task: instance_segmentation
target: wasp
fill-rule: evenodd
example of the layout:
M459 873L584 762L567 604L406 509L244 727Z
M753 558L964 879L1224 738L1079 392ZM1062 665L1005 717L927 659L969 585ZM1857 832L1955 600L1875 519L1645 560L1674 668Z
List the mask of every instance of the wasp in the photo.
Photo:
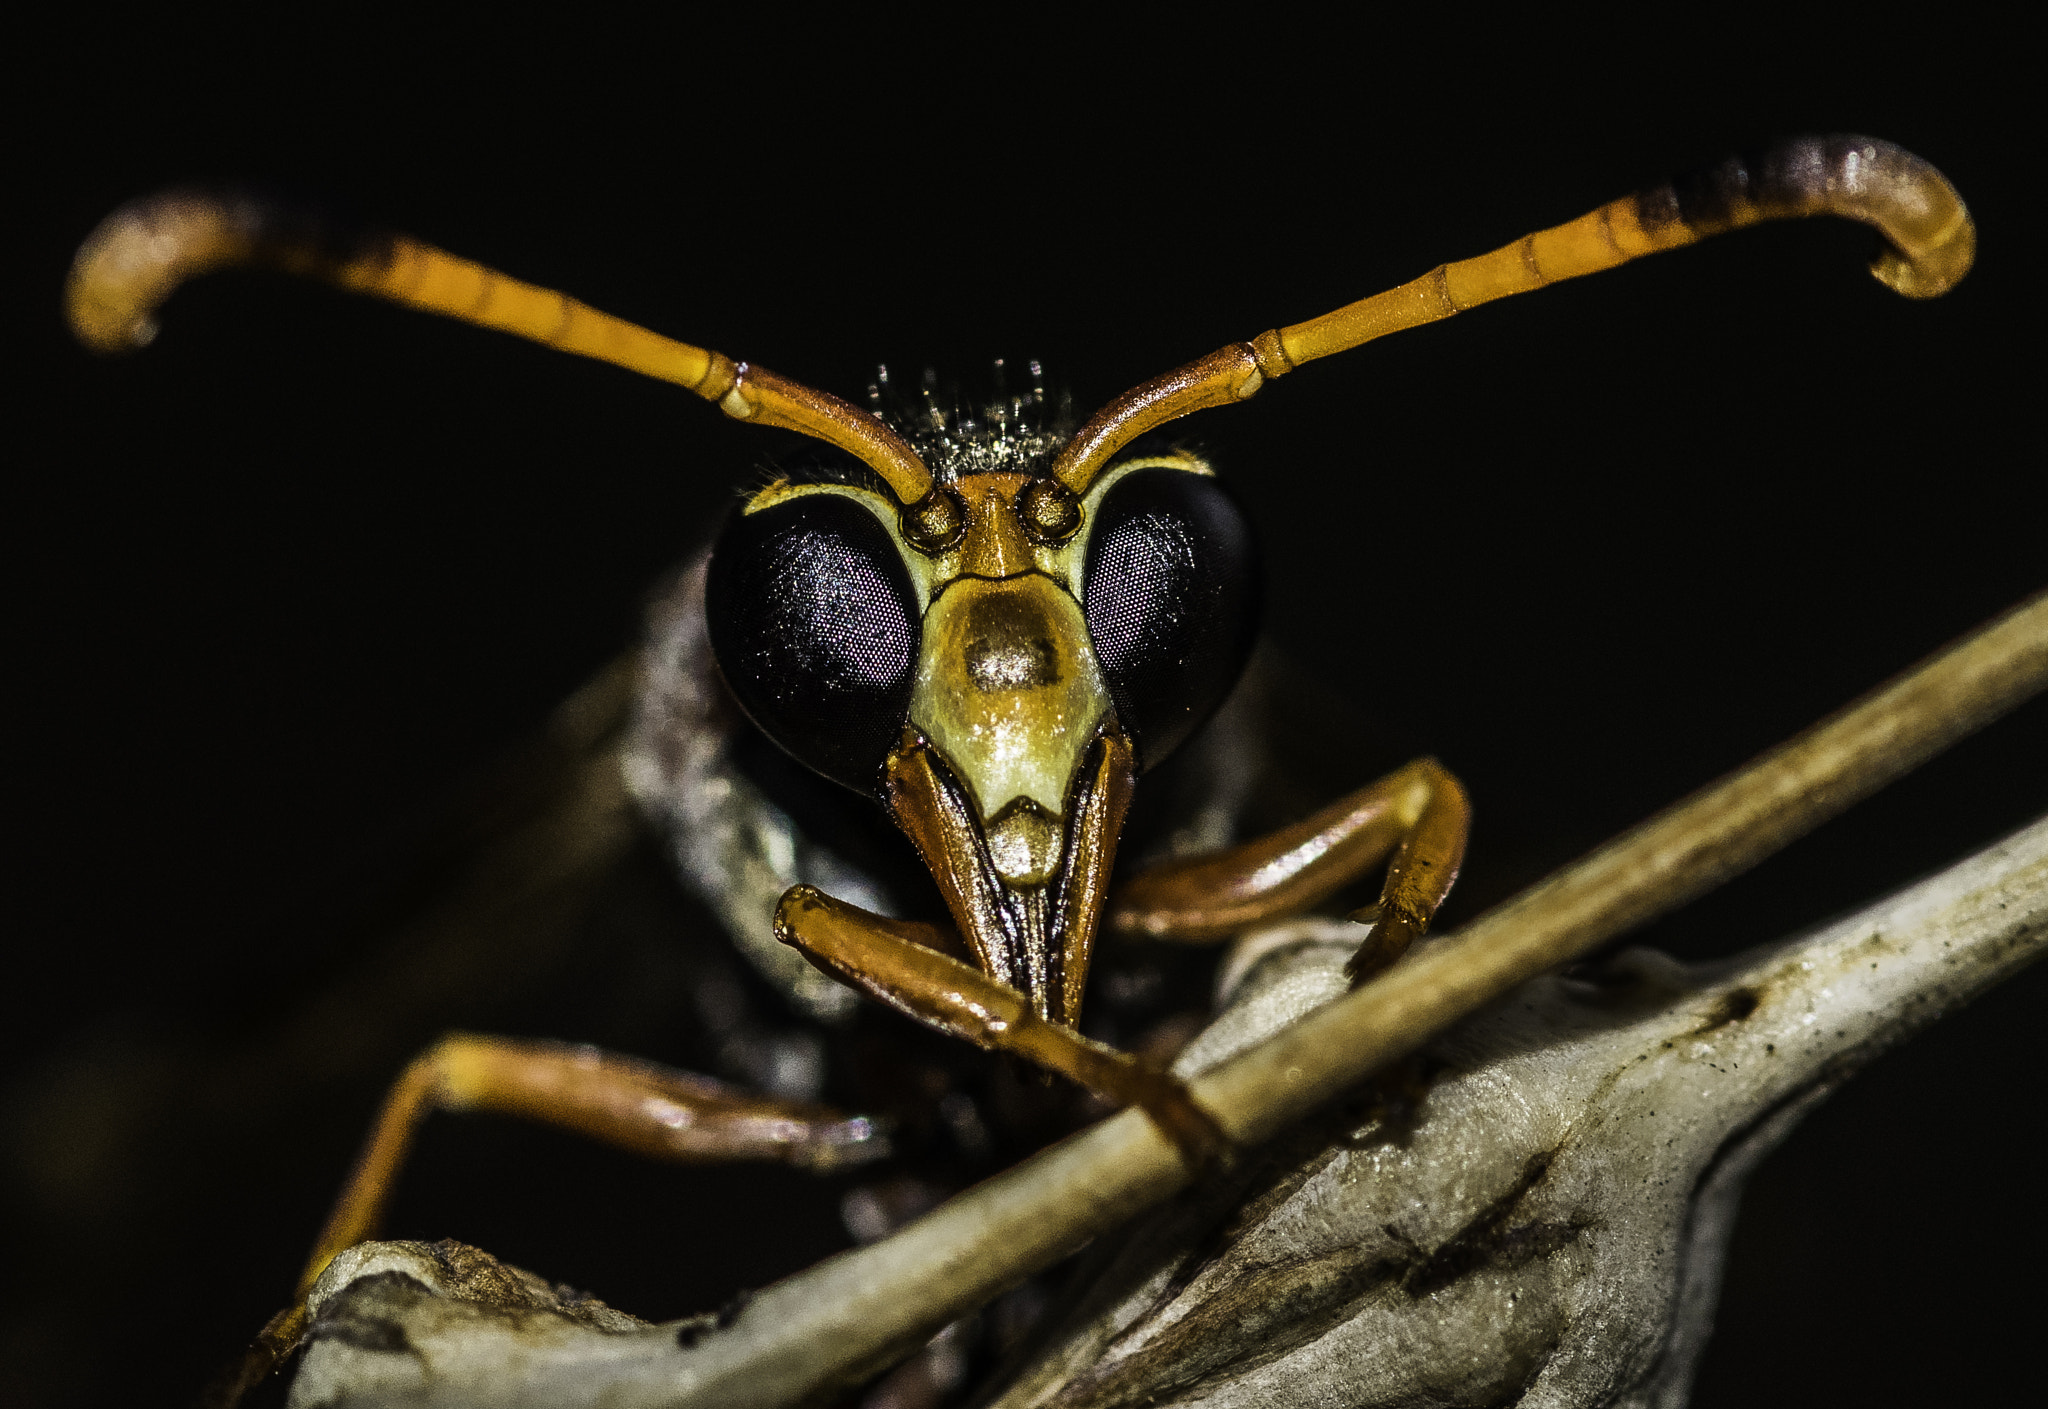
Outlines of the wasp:
M1867 222L1886 238L1873 274L1913 299L1941 295L1968 271L1975 239L1966 208L1938 172L1902 149L1863 136L1790 140L1634 195L1316 318L1257 334L1133 388L1084 419L1071 418L1038 380L964 411L900 394L880 375L864 407L746 362L669 338L404 236L349 230L251 195L172 192L119 210L80 249L68 297L74 329L89 346L110 352L149 341L154 311L184 279L230 265L266 265L606 362L681 386L738 422L794 432L815 444L746 497L675 597L651 651L628 768L643 805L688 832L707 828L745 780L722 761L721 742L737 718L811 775L868 800L912 847L941 904L935 918L906 918L853 887L798 881L761 913L728 916L748 958L797 1002L828 1013L855 991L923 1025L1079 1087L1106 1107L1140 1107L1195 1167L1230 1158L1224 1134L1161 1062L1082 1035L1089 976L1103 937L1206 946L1326 902L1369 873L1382 872L1376 900L1360 908L1352 980L1366 983L1424 937L1460 872L1472 811L1460 782L1423 757L1266 836L1119 876L1115 865L1142 777L1173 757L1222 706L1248 663L1257 626L1258 553L1244 515L1209 461L1165 431L1190 413L1244 402L1308 362L1505 298L1761 221L1826 214ZM514 1112L664 1158L701 1161L771 1160L826 1171L875 1161L891 1149L888 1121L583 1048L455 1034L419 1057L395 1084L286 1309L265 1328L240 1375L245 1384L290 1353L304 1329L304 1295L334 1256L374 1231L422 1119L436 1108Z

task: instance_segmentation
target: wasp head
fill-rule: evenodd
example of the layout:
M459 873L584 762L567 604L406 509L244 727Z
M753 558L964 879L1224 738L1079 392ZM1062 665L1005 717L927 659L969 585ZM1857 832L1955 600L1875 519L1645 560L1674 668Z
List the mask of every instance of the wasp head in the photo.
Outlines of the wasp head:
M1201 459L1181 452L1134 456L1112 466L1078 496L1042 470L1060 440L1017 418L980 437L962 432L957 419L932 424L921 450L936 468L930 493L908 506L853 471L779 479L754 495L730 521L713 554L705 605L719 668L748 715L781 747L820 773L875 797L919 849L965 942L989 974L1029 995L1043 1017L1074 1024L1122 822L1139 772L1165 757L1222 701L1252 644L1257 592L1253 546L1242 516Z

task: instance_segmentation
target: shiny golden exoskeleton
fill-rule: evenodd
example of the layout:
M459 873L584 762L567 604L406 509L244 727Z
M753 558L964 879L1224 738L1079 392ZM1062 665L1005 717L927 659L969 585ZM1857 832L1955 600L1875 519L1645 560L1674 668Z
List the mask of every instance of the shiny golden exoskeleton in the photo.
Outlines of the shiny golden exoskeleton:
M1094 415L1037 469L940 475L883 419L744 362L669 339L401 236L347 237L249 198L173 192L113 214L81 248L68 292L73 326L88 345L111 352L149 341L154 310L184 278L229 264L268 264L624 366L683 386L741 420L793 429L849 453L874 472L880 487L771 486L747 511L810 494L852 496L886 528L914 587L915 675L895 739L875 761L883 806L919 849L947 903L952 929L881 918L801 886L782 899L776 933L829 971L923 1023L1065 1074L1116 1104L1140 1104L1195 1162L1220 1152L1221 1135L1176 1079L1084 1038L1074 1028L1097 931L1204 944L1316 903L1382 860L1388 876L1352 967L1360 980L1401 956L1448 893L1461 861L1469 811L1459 785L1433 761L1416 762L1271 838L1142 873L1112 890L1109 869L1140 763L1127 722L1118 718L1078 591L1093 509L1119 476L1145 467L1206 476L1198 460L1117 461L1137 437L1192 411L1242 400L1308 361L1489 302L1764 220L1826 214L1871 224L1886 240L1872 274L1906 297L1936 297L1965 275L1975 246L1969 215L1944 177L1910 153L1865 137L1799 138L1630 197L1325 315L1237 342L1130 391ZM236 1395L298 1340L305 1291L336 1252L370 1234L420 1116L437 1106L510 1110L672 1159L776 1159L823 1168L871 1157L885 1145L869 1122L825 1109L769 1100L690 1075L586 1051L458 1035L419 1058L400 1080L303 1274L298 1300L267 1327L241 1368Z

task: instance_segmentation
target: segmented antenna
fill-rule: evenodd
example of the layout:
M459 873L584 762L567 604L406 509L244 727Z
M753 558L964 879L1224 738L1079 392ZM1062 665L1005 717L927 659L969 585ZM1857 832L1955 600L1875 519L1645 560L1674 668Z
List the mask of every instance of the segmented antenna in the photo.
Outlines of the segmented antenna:
M77 252L67 289L67 309L77 337L96 352L119 352L147 344L156 335L155 311L185 279L240 264L270 267L518 336L570 353L602 360L684 387L739 420L790 429L837 446L871 466L903 505L916 504L932 487L932 474L902 437L874 417L835 397L719 353L669 339L549 289L531 285L400 234L346 229L317 213L246 193L185 190L164 193L126 205L103 221Z
M1948 291L1966 274L1974 258L1975 229L1955 188L1932 165L1893 144L1857 135L1796 138L1612 202L1569 223L1537 232L1488 254L1438 267L1415 280L1309 321L1266 332L1139 385L1096 413L1062 452L1051 473L1079 495L1116 453L1138 436L1192 411L1242 401L1299 364L1507 297L1764 221L1821 215L1856 219L1877 229L1886 242L1870 269L1875 278L1908 298L1932 298Z

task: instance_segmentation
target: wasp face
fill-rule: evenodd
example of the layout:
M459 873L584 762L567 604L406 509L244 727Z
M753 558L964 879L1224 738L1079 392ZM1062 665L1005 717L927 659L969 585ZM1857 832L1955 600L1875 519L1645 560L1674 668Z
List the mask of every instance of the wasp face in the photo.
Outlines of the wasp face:
M754 722L801 762L850 787L876 795L921 852L962 934L987 972L1031 996L1041 1016L1073 1024L1125 810L1138 772L1165 757L1219 704L1241 669L1253 636L1256 590L1252 544L1243 518L1200 460L1173 454L1115 465L1079 500L1053 480L1003 469L959 473L907 511L881 491L843 483L775 484L757 494L730 523L713 554L706 599L712 646L727 682Z

